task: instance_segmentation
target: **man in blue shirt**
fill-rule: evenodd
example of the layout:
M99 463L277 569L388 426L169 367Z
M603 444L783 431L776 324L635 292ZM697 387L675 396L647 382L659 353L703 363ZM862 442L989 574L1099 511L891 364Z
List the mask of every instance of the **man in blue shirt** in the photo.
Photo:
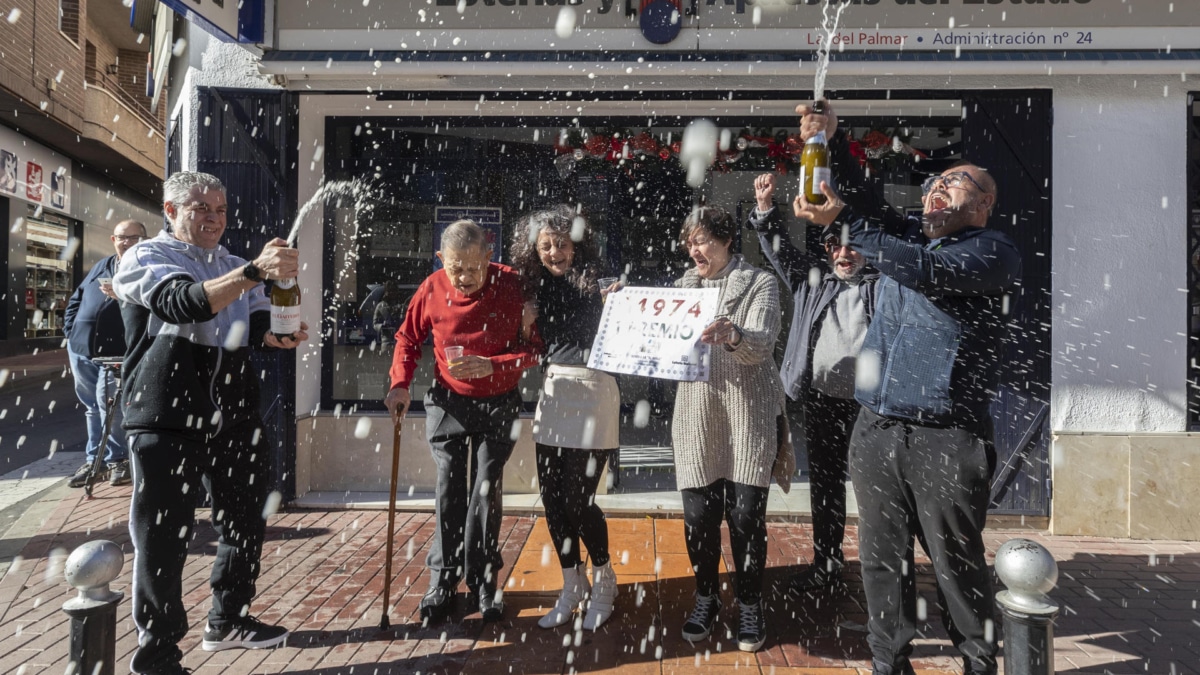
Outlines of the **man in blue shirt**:
M146 226L135 220L125 220L117 224L111 237L116 253L97 262L70 298L64 314L64 333L68 340L67 346L69 362L75 381L76 394L85 409L88 437L85 462L69 480L69 487L83 487L98 452L104 451L105 470L95 478L103 480L105 472L113 486L131 482L124 435L120 425L120 410L114 410L114 421L107 439L103 438L107 414L107 399L117 392L113 374L97 365L92 359L98 357L121 357L125 351L125 333L119 304L112 290L112 280L121 256L131 247L147 237Z
M935 568L942 619L952 641L964 657L964 673L995 674L997 650L991 581L981 534L986 520L995 455L989 403L997 388L1009 297L1021 278L1021 257L1011 238L986 226L999 192L987 169L964 161L923 182L923 216L906 218L893 210L865 180L856 161L835 161L834 172L844 189L845 201L824 182L825 204L815 206L800 196L794 205L797 215L822 225L840 224L845 243L864 255L883 275L878 284L876 308L858 360L855 398L863 406L851 435L850 468L859 510L860 559L869 615L869 637L875 675L913 672L909 658L917 621L913 537L921 541ZM824 130L834 143L846 143L831 108L822 116L801 105L801 135L807 137ZM831 150L830 156L846 158L850 154Z

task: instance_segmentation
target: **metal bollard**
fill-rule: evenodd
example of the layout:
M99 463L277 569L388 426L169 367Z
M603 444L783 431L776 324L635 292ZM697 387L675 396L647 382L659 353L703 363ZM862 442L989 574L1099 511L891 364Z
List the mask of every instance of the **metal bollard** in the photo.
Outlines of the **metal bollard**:
M62 610L71 617L68 672L83 675L115 675L116 608L124 594L109 590L109 583L117 578L123 566L124 556L119 547L113 542L101 540L88 542L75 549L66 561L65 576L68 583L79 591L78 596L64 603Z
M995 570L1007 588L996 595L1003 619L1004 629L1004 675L1051 675L1054 671L1054 620L1060 608L1046 594L1056 586L1058 575L1057 565L1049 551L1038 543L1025 539L1013 539L1003 544L996 553Z

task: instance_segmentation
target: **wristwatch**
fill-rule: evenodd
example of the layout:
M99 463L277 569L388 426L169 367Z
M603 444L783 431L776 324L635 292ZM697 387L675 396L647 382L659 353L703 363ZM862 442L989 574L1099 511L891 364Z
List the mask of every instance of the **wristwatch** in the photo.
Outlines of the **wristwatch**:
M247 279L252 281L259 282L263 281L261 270L252 263L247 263L242 269L243 276Z

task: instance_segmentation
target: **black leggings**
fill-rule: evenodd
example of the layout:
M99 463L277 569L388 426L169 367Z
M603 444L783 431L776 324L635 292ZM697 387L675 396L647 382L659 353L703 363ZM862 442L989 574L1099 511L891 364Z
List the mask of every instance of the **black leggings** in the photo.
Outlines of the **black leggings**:
M719 567L721 552L721 538L720 527L723 518L728 523L735 567L736 594L739 601L748 604L757 604L761 598L767 551L766 512L768 489L721 479L705 487L681 490L684 514L686 545L696 578L698 594L709 597L719 592Z
M544 445L539 443L536 447L537 469L546 520L562 569L571 568L581 564L579 539L586 546L594 566L604 565L609 562L608 533L605 515L594 499L601 475L612 450L582 450Z

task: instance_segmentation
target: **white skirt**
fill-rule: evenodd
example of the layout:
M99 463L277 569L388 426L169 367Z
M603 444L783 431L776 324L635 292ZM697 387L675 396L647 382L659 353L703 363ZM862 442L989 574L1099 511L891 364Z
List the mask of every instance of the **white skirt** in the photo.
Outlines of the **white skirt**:
M533 423L532 432L534 442L558 447L593 450L614 449L619 447L619 429L620 397L616 379L609 374L581 366L552 365L548 365Z

